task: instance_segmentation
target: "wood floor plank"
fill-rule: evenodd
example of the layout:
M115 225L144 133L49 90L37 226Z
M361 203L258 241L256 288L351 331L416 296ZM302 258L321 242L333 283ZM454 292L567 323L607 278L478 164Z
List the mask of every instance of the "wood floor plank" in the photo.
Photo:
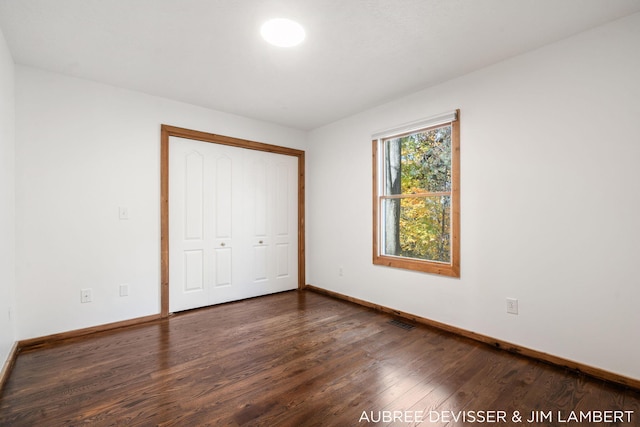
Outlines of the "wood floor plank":
M460 412L502 410L508 413L537 414L599 411L634 411L629 423L599 423L598 425L640 426L640 391L631 390L509 353L461 337L420 325L407 331L389 323L392 317L348 302L306 291L293 291L178 314L164 320L44 345L20 353L0 397L0 426L118 426L352 426L356 425L399 426L447 426L470 425L447 417ZM423 413L426 421L400 419L398 414L410 414ZM558 425L558 419L537 422L530 425ZM428 421L429 410L442 418Z

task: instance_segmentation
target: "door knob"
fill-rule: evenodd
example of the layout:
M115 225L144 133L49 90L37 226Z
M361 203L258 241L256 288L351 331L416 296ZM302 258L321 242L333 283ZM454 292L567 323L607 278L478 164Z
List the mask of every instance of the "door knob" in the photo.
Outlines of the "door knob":
M223 243L222 241L221 246L224 247L225 245L224 241Z

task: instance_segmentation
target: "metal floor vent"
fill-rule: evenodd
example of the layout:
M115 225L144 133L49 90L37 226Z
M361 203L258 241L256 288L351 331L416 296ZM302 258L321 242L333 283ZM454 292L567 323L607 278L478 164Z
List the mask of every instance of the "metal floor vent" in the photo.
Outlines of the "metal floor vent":
M396 326L405 330L412 330L416 326L397 319L393 319L388 322L390 324Z

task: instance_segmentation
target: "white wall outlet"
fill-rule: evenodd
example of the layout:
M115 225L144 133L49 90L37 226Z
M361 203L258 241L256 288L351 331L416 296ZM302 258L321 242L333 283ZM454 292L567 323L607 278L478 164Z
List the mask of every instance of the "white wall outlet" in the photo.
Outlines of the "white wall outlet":
M119 289L119 293L120 297L124 297L129 295L129 285L127 284L120 284Z
M120 206L119 209L119 219L122 220L128 220L129 218L128 207L122 206Z
M342 266L339 266L338 271L339 276L343 276L344 273L343 268Z
M85 289L81 289L81 303L88 303L92 301L92 290L89 288Z
M507 298L506 303L507 301L507 313L514 314L518 315L518 300L514 298Z

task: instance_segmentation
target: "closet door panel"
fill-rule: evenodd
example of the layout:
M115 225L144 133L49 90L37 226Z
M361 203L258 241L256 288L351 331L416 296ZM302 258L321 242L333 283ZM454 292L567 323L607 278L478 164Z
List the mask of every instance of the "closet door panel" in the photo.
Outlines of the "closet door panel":
M172 137L170 141L169 207L170 249L170 308L171 312L247 298L297 288L297 157Z

